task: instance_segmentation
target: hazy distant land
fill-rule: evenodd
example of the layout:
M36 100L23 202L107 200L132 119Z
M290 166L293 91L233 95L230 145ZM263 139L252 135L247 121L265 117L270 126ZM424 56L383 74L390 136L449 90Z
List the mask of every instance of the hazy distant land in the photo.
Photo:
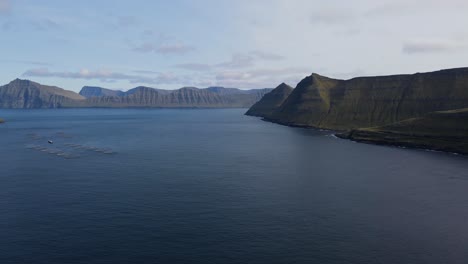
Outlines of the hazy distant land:
M83 87L79 94L59 87L43 85L32 81L16 79L9 83L0 87L0 108L62 108L95 107L120 108L127 107L146 107L171 108L175 107L188 108L194 107L207 108L242 108L249 107L262 98L263 95L272 90L267 88L244 90L234 88L212 87L201 89L193 87L185 87L174 90L166 90L140 86L129 90L125 92L112 90L99 87L91 87L87 86Z

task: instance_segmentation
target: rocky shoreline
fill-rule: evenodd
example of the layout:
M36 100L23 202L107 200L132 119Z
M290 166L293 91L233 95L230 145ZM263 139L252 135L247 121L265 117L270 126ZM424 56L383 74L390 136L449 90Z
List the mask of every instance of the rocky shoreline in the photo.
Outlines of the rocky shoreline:
M261 118L262 121L268 122L280 125L291 127L330 131L334 137L342 139L354 141L360 143L407 148L416 149L420 149L465 155L468 155L468 141L466 141L466 137L460 136L442 136L420 135L415 135L392 132L380 132L361 129L362 130L341 131L325 129L308 125L291 123L279 122L277 120L265 118Z

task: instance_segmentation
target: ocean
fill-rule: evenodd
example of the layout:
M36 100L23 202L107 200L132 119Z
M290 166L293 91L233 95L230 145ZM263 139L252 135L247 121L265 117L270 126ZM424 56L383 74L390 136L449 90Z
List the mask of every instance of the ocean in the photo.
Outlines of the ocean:
M331 132L282 126L244 115L245 109L78 109L10 110L0 109L0 116L8 122L0 125L0 263L204 263L425 263L468 263L468 157L453 154L364 144L335 138Z

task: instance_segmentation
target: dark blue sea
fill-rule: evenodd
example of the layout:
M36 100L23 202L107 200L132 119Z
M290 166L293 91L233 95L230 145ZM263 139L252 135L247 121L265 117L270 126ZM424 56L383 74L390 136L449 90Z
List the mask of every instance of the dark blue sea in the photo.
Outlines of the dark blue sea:
M334 138L330 132L281 126L243 115L246 109L58 109L54 110L0 110L0 116L8 121L0 126L0 263L50 264L97 263L246 263L322 263L422 263L427 264L468 263L468 158L451 154L363 144Z

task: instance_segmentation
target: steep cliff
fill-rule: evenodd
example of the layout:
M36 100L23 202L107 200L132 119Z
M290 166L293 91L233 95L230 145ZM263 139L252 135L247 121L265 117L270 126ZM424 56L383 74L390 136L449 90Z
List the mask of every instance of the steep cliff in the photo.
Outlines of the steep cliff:
M86 98L94 97L109 96L121 96L125 95L125 92L118 90L113 90L100 87L92 86L84 86L79 93L82 96Z
M423 148L468 154L468 108L454 110L433 112L421 117L409 119L383 126L377 127L356 129L345 133L337 134L341 138L349 139L357 141L378 144L392 145Z
M348 80L337 80L314 74L302 80L284 102L268 119L283 124L343 130L362 127L380 126L415 117L419 117L430 112L463 108L468 107L468 68L459 68L426 73L419 73L411 75L403 75L368 77L361 77Z
M48 108L69 107L78 105L84 102L85 98L78 94L71 91L69 91L56 87L43 85L27 80L16 79L8 84L0 86L0 108Z
M193 87L186 87L174 90L164 90L141 86L130 90L117 96L105 96L105 95L89 97L87 101L90 106L103 107L249 107L262 97L266 93L272 89L263 89L243 90L232 88L220 88L222 87L200 89Z
M246 113L246 115L263 117L270 118L275 110L286 100L293 90L293 88L286 84L282 83L273 90L263 96L263 98L253 105Z

